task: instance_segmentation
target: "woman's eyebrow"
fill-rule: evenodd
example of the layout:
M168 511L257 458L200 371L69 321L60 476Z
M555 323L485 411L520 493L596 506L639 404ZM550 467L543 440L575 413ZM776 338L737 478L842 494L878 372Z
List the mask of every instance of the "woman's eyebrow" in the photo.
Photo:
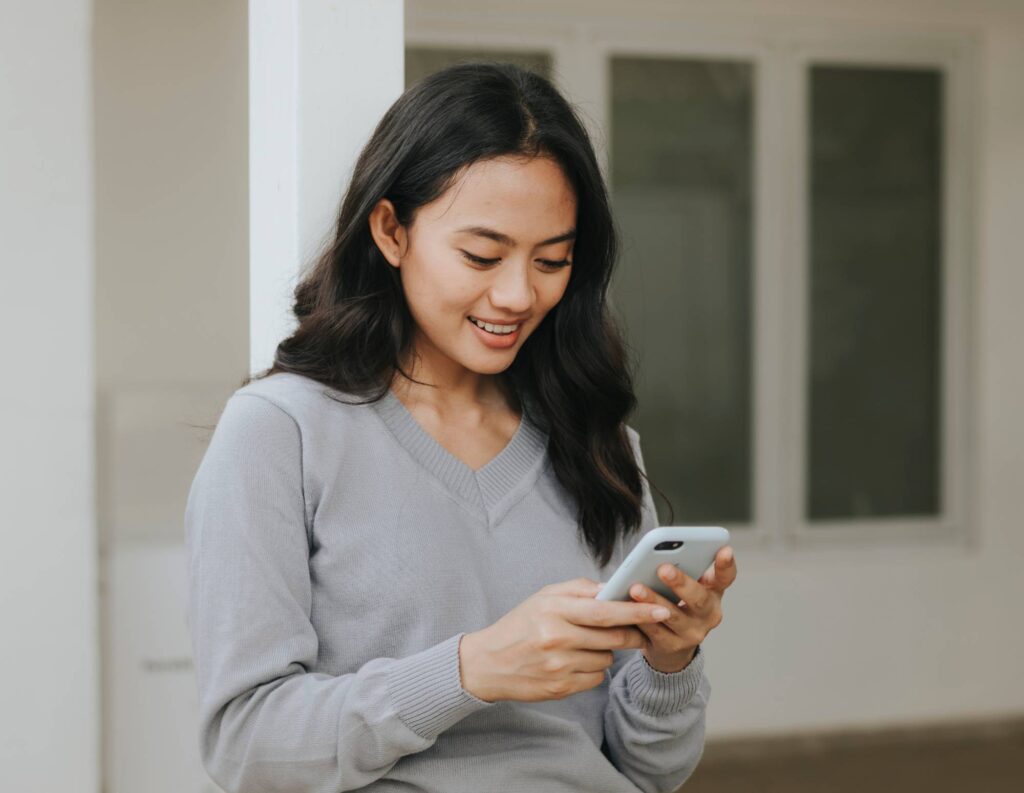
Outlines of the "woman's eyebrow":
M507 235L492 229L480 226L469 226L457 230L456 233L467 233L487 238L506 246L513 247L517 244L516 241ZM575 239L577 229L573 228L555 237L542 241L539 246L549 245L569 240Z

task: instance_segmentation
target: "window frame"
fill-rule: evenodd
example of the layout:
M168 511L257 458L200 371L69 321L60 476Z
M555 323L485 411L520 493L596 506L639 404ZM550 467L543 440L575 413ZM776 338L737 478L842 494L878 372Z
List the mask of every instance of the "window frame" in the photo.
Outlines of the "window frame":
M752 521L726 524L737 550L928 545L976 546L975 383L972 267L976 225L976 131L980 38L973 30L885 24L702 15L679 10L665 18L640 20L606 16L587 20L554 14L434 13L419 6L406 17L406 46L468 47L550 52L553 80L573 99L593 139L599 163L610 186L611 132L609 126L611 57L624 56L744 60L753 66L752 279ZM941 277L940 508L938 516L809 521L805 515L807 406L809 175L809 109L810 67L815 64L938 69L943 84Z

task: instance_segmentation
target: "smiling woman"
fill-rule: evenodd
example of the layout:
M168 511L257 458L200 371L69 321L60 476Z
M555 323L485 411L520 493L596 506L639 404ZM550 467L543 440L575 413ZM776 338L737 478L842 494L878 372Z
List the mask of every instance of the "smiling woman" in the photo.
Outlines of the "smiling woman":
M294 306L299 328L279 345L273 367L245 382L228 401L190 491L185 518L189 566L189 613L199 689L203 762L225 791L482 790L606 791L673 790L691 774L703 751L705 710L710 692L698 644L719 619L720 590L735 577L730 557L721 557L717 577L679 584L689 607L636 594L636 602L603 602L593 597L634 536L658 524L636 432L625 423L636 404L621 336L605 300L617 248L606 191L589 139L571 106L546 79L509 64L483 62L449 67L412 87L389 108L360 155L337 220L334 242L297 287Z
M570 277L574 230L536 242L548 229L572 227L576 218L576 196L559 163L549 157L518 158L505 156L472 163L461 172L450 191L418 209L408 228L399 223L392 201L382 198L370 214L369 223L375 242L389 263L400 272L402 289L415 325L413 344L421 371L429 371L433 382L449 384L447 399L465 402L486 401L486 395L475 393L489 384L480 374L496 374L508 368L520 348L563 296ZM470 394L459 396L461 382L469 382ZM479 225L463 225L479 218Z

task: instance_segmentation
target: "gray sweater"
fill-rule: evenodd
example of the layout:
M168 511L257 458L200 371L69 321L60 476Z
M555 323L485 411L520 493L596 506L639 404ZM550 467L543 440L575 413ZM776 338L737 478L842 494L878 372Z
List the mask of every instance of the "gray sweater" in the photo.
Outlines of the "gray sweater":
M461 686L458 649L462 634L485 628L546 584L583 576L605 582L622 556L621 545L608 567L597 567L579 539L567 492L558 484L548 458L545 433L525 417L507 447L476 472L433 439L392 392L375 405L342 405L328 395L356 400L300 375L278 374L240 388L229 398L190 489L185 516L189 620L198 686L201 758L210 776L228 793L391 791L576 793L673 791L692 773L703 752L706 705L710 692L701 651L683 671L667 674L650 668L639 650L615 651L615 662L600 685L557 701L482 701ZM645 482L644 532L658 524ZM630 427L629 435L641 465L638 434Z

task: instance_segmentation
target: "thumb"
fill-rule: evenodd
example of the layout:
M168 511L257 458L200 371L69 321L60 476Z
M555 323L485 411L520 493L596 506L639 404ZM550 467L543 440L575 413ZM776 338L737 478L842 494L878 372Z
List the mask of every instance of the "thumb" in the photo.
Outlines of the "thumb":
M734 555L731 547L727 546L721 550L710 567L700 578L699 582L708 587L723 592L735 581L737 572Z

